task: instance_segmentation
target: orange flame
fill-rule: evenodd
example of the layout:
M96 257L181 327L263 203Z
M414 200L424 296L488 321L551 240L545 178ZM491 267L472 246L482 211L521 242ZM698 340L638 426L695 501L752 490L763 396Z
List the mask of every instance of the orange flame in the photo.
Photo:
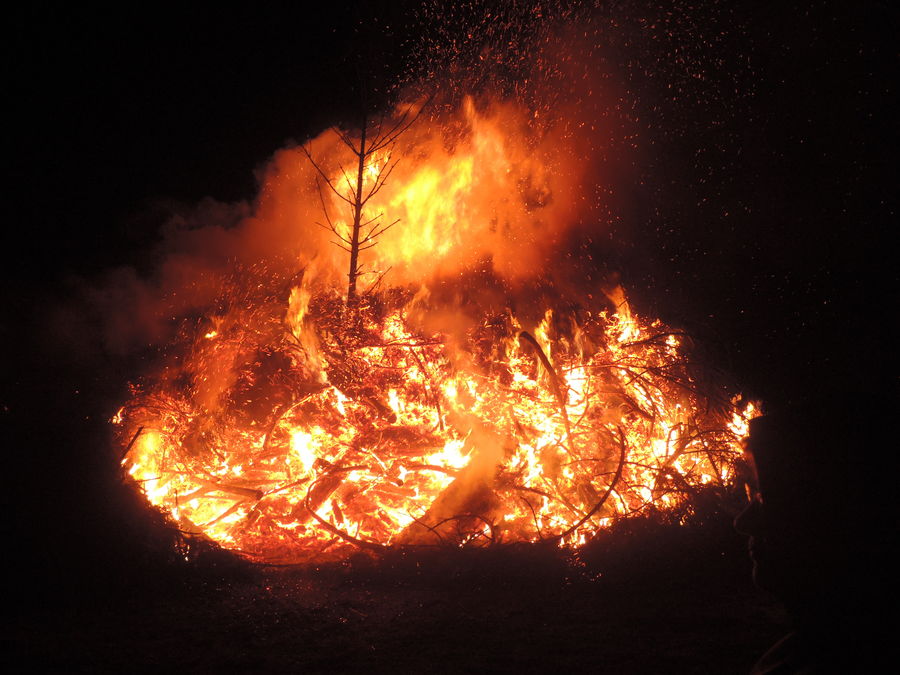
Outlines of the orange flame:
M365 165L363 180L366 185L378 179L388 167L392 168L384 186L364 208L364 221L379 216L398 225L385 232L365 256L369 270L389 270L393 284L424 283L438 275L450 275L487 262L494 272L509 279L533 277L584 207L582 177L589 166L578 135L531 116L514 104L493 104L481 110L468 98L457 115L419 121L402 135L390 156L376 152ZM337 279L346 274L343 252L330 244L328 232L315 225L324 221L320 198L316 194L315 173L303 152L286 149L276 154L266 176L258 219L303 234L297 253L303 260L318 259L322 274ZM307 145L311 155L318 158L339 194L353 193L356 186L354 159L335 132L326 132ZM340 197L324 189L325 209L340 232L349 233L350 223Z

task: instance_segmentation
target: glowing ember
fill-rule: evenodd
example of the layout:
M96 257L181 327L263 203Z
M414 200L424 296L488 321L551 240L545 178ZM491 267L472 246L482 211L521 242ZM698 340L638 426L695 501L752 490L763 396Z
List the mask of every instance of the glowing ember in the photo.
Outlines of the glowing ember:
M358 547L409 545L464 545L554 539L567 546L582 543L615 519L651 509L685 513L698 486L733 484L752 405L740 405L691 363L683 335L632 314L620 287L592 306L569 302L516 313L511 301L481 310L476 302L438 300L432 289L454 287L446 279L490 262L492 280L530 277L570 216L578 171L576 141L543 133L536 142L522 142L527 114L506 105L480 115L468 100L452 126L435 119L412 128L394 151L409 160L394 167L390 156L375 154L358 174L372 186L392 171L362 215L402 221L364 254L367 271L391 269L349 309L340 293L344 254L307 223L324 209L338 237L349 226L341 217L340 189L358 193L343 146L327 133L308 148L338 191L314 193L316 174L301 152L286 151L275 159L256 218L289 220L299 214L307 252L298 254L294 282L247 273L243 288L267 287L254 303L228 286L205 321L184 324L178 356L140 387L113 420L128 451L122 463L152 503L168 512L182 530L203 535L257 560L306 560L345 555Z

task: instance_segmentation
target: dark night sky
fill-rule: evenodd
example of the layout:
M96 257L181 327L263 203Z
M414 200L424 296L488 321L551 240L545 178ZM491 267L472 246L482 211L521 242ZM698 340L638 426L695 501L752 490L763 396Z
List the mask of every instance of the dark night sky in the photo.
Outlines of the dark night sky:
M683 323L713 343L725 366L756 391L775 398L782 390L824 386L840 370L895 373L887 319L869 319L869 312L896 309L896 263L890 236L896 224L896 161L894 156L897 12L884 3L754 3L744 10L724 10L719 2L670 4L697 18L698 39L727 34L696 58L722 60L722 68L743 74L715 82L719 106L703 104L696 92L680 99L667 88L665 76L646 72L668 48L664 41L643 47L638 16L665 17L670 3L612 2L607 11L623 18L619 56L641 66L624 70L640 117L660 122L645 131L653 152L642 157L644 185L634 186L627 240L617 254L639 307ZM253 199L254 170L289 139L300 140L331 122L347 105L346 81L358 44L370 38L354 34L347 3L325 3L318 13L278 8L230 10L177 6L152 10L38 6L20 10L6 20L6 130L13 147L4 239L4 315L1 338L6 344L3 405L19 427L13 443L38 446L36 406L50 405L75 419L99 414L71 393L109 365L60 363L31 332L42 330L46 306L66 300L76 278L91 279L114 265L141 264L157 237L153 205L163 198L193 203L208 195L220 200ZM406 3L384 3L390 10L369 9L396 26L404 19ZM724 126L712 124L724 108L728 110Z
M154 199L170 198L194 202L207 195L226 201L251 198L255 189L253 170L288 139L301 137L328 124L343 96L336 84L346 73L351 34L347 10L320 10L320 16L298 11L212 10L208 7L171 7L166 11L57 9L33 9L20 19L11 56L15 64L13 107L22 126L14 136L19 154L17 207L31 230L44 234L26 243L35 259L48 258L68 271L87 273L134 260L133 249L153 240L152 224L136 222Z

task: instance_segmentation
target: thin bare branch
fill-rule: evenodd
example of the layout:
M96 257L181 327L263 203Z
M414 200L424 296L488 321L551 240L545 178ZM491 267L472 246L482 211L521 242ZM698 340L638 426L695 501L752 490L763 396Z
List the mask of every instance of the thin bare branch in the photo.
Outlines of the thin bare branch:
M333 129L334 132L345 145L355 154L359 157L359 150L353 142L349 135L348 135L335 126Z
M396 124L386 133L379 137L376 137L375 142L370 145L370 152L375 152L391 144L415 123L425 108L424 104L414 116L410 116L408 111L404 112Z
M366 227L369 225L382 218L384 214L385 213L381 212L365 222L360 224L360 228Z
M337 234L335 231L334 227L330 224L326 225L318 221L315 221L315 224L324 229L330 232Z
M340 241L346 243L344 244L350 245L352 242L344 236L342 235L336 230L326 226L318 222L316 222L317 225L328 231L333 233L337 237L338 237Z
M385 168L379 174L371 189L363 201L364 204L377 194L384 186L387 180L399 162L399 159L391 164L387 164Z
M411 124L405 124L409 113L404 113L393 127L385 133L379 133L370 145L370 152L374 153L392 144Z
M400 219L396 219L396 220L389 224L382 226L375 227L371 232L362 239L362 243L366 243L376 238L400 222Z
M301 149L321 177L332 191L336 195L347 203L352 205L352 202L345 197L333 184L326 173L317 162L313 159L311 154L305 146L301 146Z
M379 114L377 123L374 125L376 128L375 133L372 135L377 139L381 135L383 128L385 117L384 113Z
M321 187L321 185L316 177L317 190L322 210L328 225L327 229L329 229L337 235L340 236L336 226L331 219L326 205Z
M364 295L368 295L372 294L384 278L387 273L392 269L392 265L385 270L380 273L378 277L370 286L365 292Z
M374 146L373 152L392 143L415 123L427 108L433 98L433 95L428 97L413 115L411 115L409 109L403 112L398 121L393 128L379 138L377 137Z
M347 187L353 194L354 188L353 182L342 165L339 168L347 184ZM352 207L356 206L355 194L352 199L350 198L344 198Z

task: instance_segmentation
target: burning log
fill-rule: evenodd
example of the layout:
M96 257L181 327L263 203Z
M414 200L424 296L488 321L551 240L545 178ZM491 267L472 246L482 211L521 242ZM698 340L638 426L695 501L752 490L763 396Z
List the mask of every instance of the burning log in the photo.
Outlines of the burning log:
M485 424L476 422L468 434L462 452L470 458L467 465L459 471L453 482L442 491L423 515L415 519L399 536L396 544L435 544L435 537L442 542L449 540L448 525L462 518L471 518L473 514L491 514L499 505L493 491L496 474L510 448L510 441Z

